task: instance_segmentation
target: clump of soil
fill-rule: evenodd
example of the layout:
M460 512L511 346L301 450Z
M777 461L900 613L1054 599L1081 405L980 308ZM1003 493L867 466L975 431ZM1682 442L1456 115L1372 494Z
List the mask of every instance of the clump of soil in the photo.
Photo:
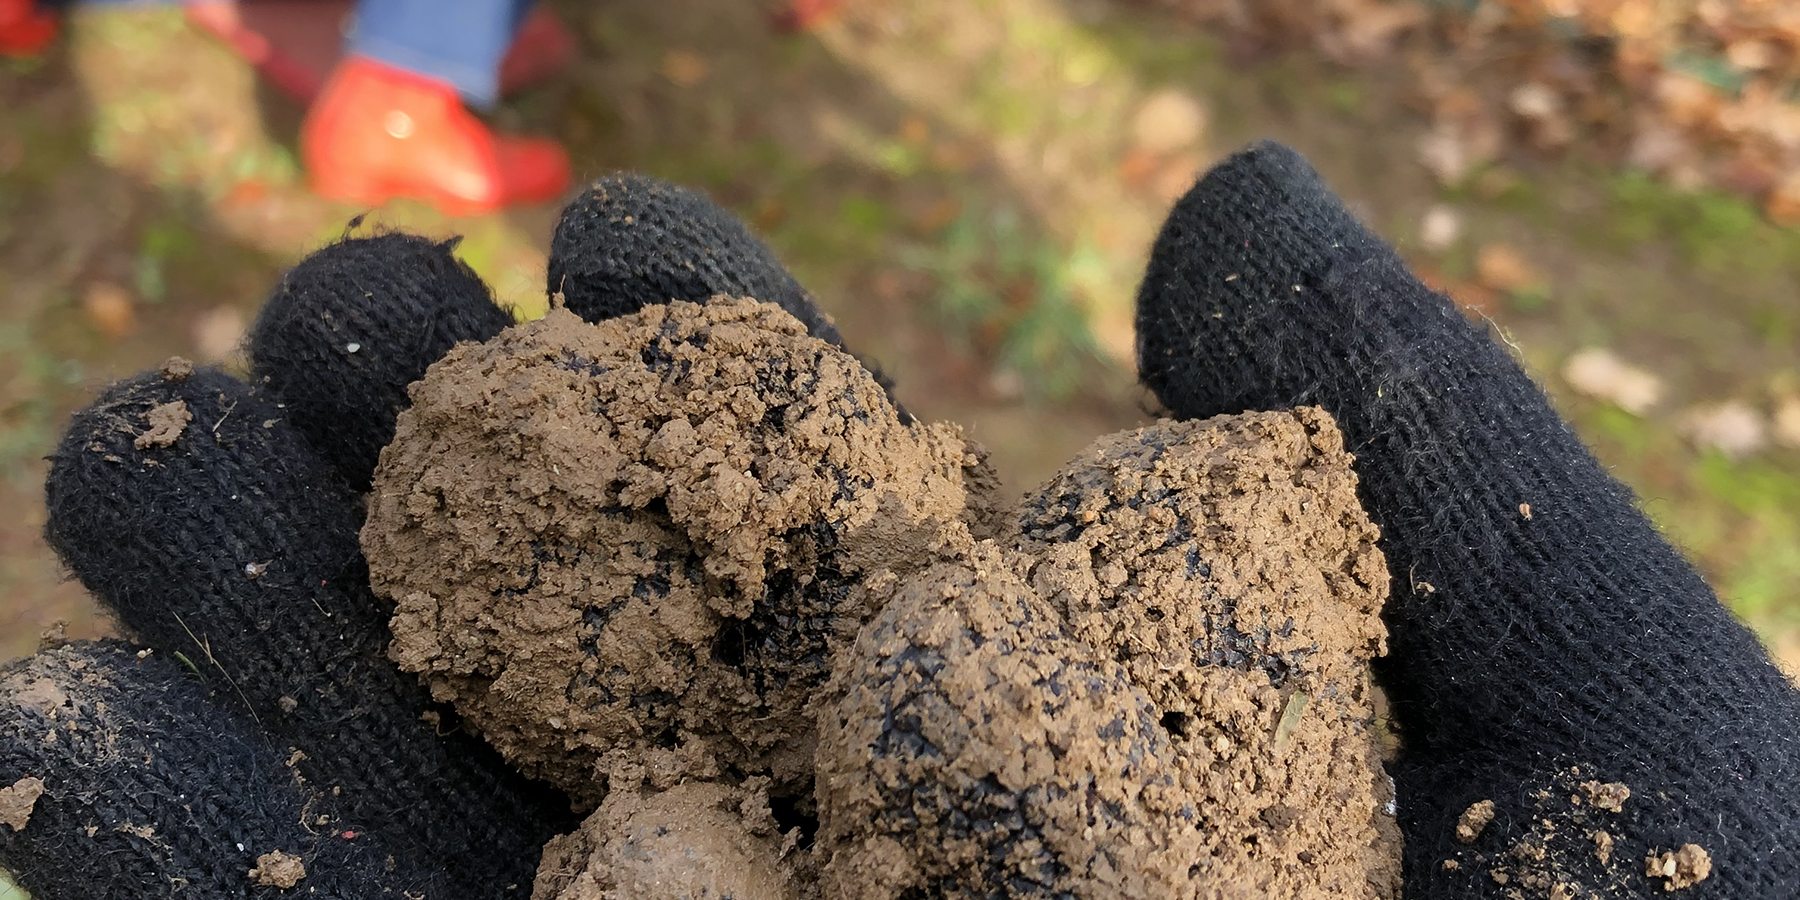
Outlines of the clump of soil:
M1066 618L1072 636L1110 656L1152 703L1172 746L1175 768L1199 816L1195 881L1230 896L1244 884L1283 897L1397 897L1400 837L1392 812L1393 787L1380 762L1367 661L1385 651L1385 629L1379 617L1389 580L1377 533L1356 499L1356 477L1336 426L1322 409L1304 408L1157 425L1100 439L1021 505L1019 547L1034 557L1032 584Z
M248 870L248 877L255 884L286 889L295 887L306 875L304 864L300 857L277 851L272 851L257 857L255 868Z
M1069 636L1057 611L1035 593L994 545L984 542L962 559L907 576L883 611L841 655L831 686L836 702L821 712L818 791L823 895L844 900L913 897L971 898L993 896L994 885L1010 885L1012 896L1179 897L1201 852L1197 811L1179 779L1172 749L1152 704L1108 658Z
M533 889L532 900L618 900L622 898L655 898L659 900L799 900L801 893L795 874L794 837L781 835L764 794L752 786L742 788L699 782L679 785L666 791L618 789L573 833L555 838L546 845Z
M181 435L193 417L185 402L179 399L153 407L145 415L148 428L134 438L134 448L144 450L154 446L167 446L173 444Z
M868 614L861 576L910 564L973 505L965 483L984 483L984 464L953 425L903 425L882 389L853 357L817 339L776 306L721 297L705 304L672 303L592 325L561 309L482 344L460 345L416 383L376 473L363 540L376 592L394 602L392 658L422 675L438 699L450 701L515 765L594 804L604 795L604 757L617 750L629 757L712 760L739 776L768 773L780 793L800 792L811 779L813 732L806 704L829 672L831 642L852 633Z
M964 559L906 577L883 610L841 657L831 685L834 704L822 712L818 781L825 893L857 898L988 896L996 883L1041 896L1388 898L1399 896L1400 836L1392 814L1392 785L1380 766L1366 662L1384 650L1385 568L1336 427L1317 409L1157 425L1100 440L1023 503L1012 552L978 544Z
M0 823L8 826L14 831L21 831L27 826L36 803L45 791L45 784L40 778L26 776L19 779L9 786L0 789Z
M649 896L878 900L919 897L1041 896L1386 900L1399 892L1399 837L1376 737L1367 662L1383 651L1386 571L1336 427L1316 408L1159 425L1099 440L1011 514L993 505L994 475L953 426L905 424L862 366L772 305L718 298L651 308L594 326L560 310L481 345L461 345L418 382L377 472L363 539L377 592L394 603L392 657L423 678L515 763L599 807L581 830L546 847L536 900Z
M1472 804L1461 814L1455 827L1455 835L1458 841L1467 844L1474 843L1495 817L1495 803L1491 800L1483 800Z
M1710 876L1712 865L1710 855L1700 846L1689 842L1675 851L1657 852L1653 850L1645 859L1646 877L1664 879L1664 891L1673 891L1691 887Z

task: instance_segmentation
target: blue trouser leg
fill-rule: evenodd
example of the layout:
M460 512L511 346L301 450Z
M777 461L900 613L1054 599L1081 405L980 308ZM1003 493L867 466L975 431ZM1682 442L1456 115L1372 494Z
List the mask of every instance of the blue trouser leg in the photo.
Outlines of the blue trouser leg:
M489 106L499 98L498 68L518 28L537 0L359 0L348 52L452 84L469 104ZM115 5L177 3L181 0L42 0L55 7L79 2L108 3Z
M498 69L519 25L536 0L360 0L357 6L356 22L348 47L349 52L452 84L469 103L481 106L491 105L499 95Z

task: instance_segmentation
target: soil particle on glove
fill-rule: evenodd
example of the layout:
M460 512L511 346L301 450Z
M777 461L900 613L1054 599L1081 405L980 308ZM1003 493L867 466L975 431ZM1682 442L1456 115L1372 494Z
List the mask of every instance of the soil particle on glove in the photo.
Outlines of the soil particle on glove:
M1475 842L1495 816L1495 803L1491 800L1482 800L1471 805L1460 816L1455 827L1455 836L1461 843L1468 844Z
M832 641L850 636L869 613L860 581L872 573L910 566L948 531L966 534L964 519L970 483L982 484L985 463L954 426L903 424L882 389L853 357L815 338L776 305L719 297L705 304L672 303L591 325L560 309L481 344L460 345L416 383L376 474L363 541L376 592L394 603L392 657L450 702L514 764L594 805L605 794L601 761L610 752L716 760L739 775L771 774L778 794L798 793L811 779L813 736L807 702L829 672Z
M179 356L171 356L163 363L159 370L164 380L172 382L184 381L193 375L195 368L194 362Z
M1152 703L1174 751L1172 761L1199 814L1195 882L1206 896L1393 898L1400 885L1400 835L1391 810L1392 784L1380 763L1367 662L1385 651L1385 629L1379 617L1389 581L1376 530L1356 501L1356 477L1336 426L1322 409L1301 409L1161 424L1100 439L1020 505L1018 546L1036 559L1031 583L1066 618L1072 635L1116 663Z
M661 792L616 788L576 832L552 839L546 846L533 889L532 900L621 900L626 897L665 900L799 900L791 843L779 833L765 796L754 789L734 788L712 783L687 783Z
M1635 897L1643 895L1646 877L1661 878L1666 855L1637 841L1631 827L1632 817L1623 811L1624 800L1634 793L1625 783L1600 781L1591 767L1577 765L1556 771L1545 783L1521 791L1524 802L1498 820L1490 808L1480 816L1487 821L1462 853L1469 876L1507 885L1507 896L1523 900L1573 900L1592 897ZM1666 856L1675 866L1669 877L1677 881L1694 876L1698 870L1711 871L1709 858L1703 867L1692 854L1678 860L1681 850Z
M256 866L248 871L248 876L252 882L258 885L287 889L295 887L306 875L304 864L300 857L277 851L272 851L257 857Z
M1604 783L1593 780L1582 782L1580 789L1587 802L1598 809L1614 812L1622 811L1624 802L1631 797L1631 789L1623 783Z
M817 796L820 807L821 894L840 900L886 900L927 896L946 900L996 896L1049 898L1188 897L1190 867L1203 857L1196 809L1177 772L1170 743L1153 706L1116 663L1068 635L1059 614L1019 576L1016 560L984 541L962 560L941 563L897 582L894 596L840 656L821 714Z
M1710 876L1712 865L1710 856L1701 846L1689 843L1671 852L1667 851L1659 853L1653 850L1647 856L1645 862L1645 873L1647 877L1664 879L1664 891L1672 891L1691 887Z
M1591 835L1594 845L1595 858L1603 865L1610 863L1615 841L1611 834L1603 830L1596 830Z
M136 449L144 450L154 446L167 446L173 444L182 434L193 417L184 400L174 400L152 408L144 415L149 428L137 435L133 443Z
M8 787L0 788L0 823L9 826L14 832L23 830L27 825L36 803L45 791L45 784L40 778L27 776L19 779Z

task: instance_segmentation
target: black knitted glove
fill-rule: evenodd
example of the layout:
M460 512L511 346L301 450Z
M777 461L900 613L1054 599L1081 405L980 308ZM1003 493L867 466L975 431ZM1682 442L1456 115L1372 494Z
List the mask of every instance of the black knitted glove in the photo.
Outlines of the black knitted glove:
M1377 664L1405 745L1395 775L1408 897L1648 897L1687 882L1696 856L1662 857L1692 843L1710 855L1711 875L1681 896L1741 900L1800 897L1800 699L1747 630L1733 620L1701 578L1636 509L1631 492L1607 475L1500 344L1411 276L1394 253L1347 212L1303 159L1280 145L1260 144L1219 165L1176 205L1157 242L1139 297L1137 328L1141 376L1171 410L1185 418L1315 403L1334 414L1356 459L1364 505L1382 531L1393 584L1387 609L1391 654ZM1479 801L1492 801L1493 821L1469 844L1455 837L1459 818ZM1611 807L1620 783L1631 791L1616 813ZM1645 877L1651 853L1659 876Z
M1690 843L1710 853L1711 873L1688 897L1795 897L1800 810L1789 787L1800 759L1800 705L1753 641L1634 510L1500 348L1411 278L1389 250L1352 220L1291 151L1261 146L1222 165L1177 206L1156 249L1139 307L1143 378L1183 417L1316 403L1336 414L1358 459L1365 503L1382 527L1396 590L1388 610L1394 653L1381 669L1406 743L1396 773L1410 897L1650 897L1697 875ZM320 896L523 897L543 839L574 827L565 800L514 775L385 659L386 613L370 592L356 537L358 500L411 382L455 341L488 338L508 322L445 245L393 236L344 242L315 255L288 276L251 334L256 385L175 365L116 386L76 419L57 453L48 488L53 545L152 652L112 643L65 646L0 672L0 802L0 861L42 900L70 897L279 896L299 859L311 866L298 888ZM602 181L565 213L554 244L550 288L590 320L670 299L744 292L780 303L825 340L837 336L809 298L735 220L694 195L643 179ZM1029 883L1007 883L992 896L1039 896ZM19 808L31 810L23 831L3 824Z
M513 321L446 243L390 235L344 240L311 256L284 277L250 333L251 383L177 360L111 387L71 421L47 481L48 540L78 577L146 649L111 640L54 648L0 670L0 865L38 899L274 896L297 883L311 897L475 898L528 897L543 842L578 825L566 796L512 772L495 752L386 658L388 611L372 594L357 535L363 515L360 499L412 382L457 341L487 340ZM737 220L693 193L647 178L602 179L566 210L556 233L550 287L584 318L600 319L668 300L752 292L778 302L824 340L839 341L830 321Z

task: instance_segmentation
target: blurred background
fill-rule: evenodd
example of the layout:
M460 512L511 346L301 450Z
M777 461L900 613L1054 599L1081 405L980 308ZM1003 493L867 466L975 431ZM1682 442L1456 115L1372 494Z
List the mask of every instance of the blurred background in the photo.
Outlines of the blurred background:
M495 129L551 136L567 149L576 180L617 169L644 170L706 191L756 228L837 319L851 346L883 363L915 413L959 421L989 448L1016 496L1092 439L1155 414L1131 373L1131 301L1149 243L1168 207L1206 166L1253 138L1274 137L1303 151L1363 217L1472 317L1489 317L1599 455L1787 665L1800 664L1800 229L1800 8L1776 0L849 0L547 0L575 42L567 68L486 114ZM66 619L72 637L109 628L41 541L43 460L67 415L107 382L176 354L227 364L277 274L369 209L326 201L309 192L296 146L305 110L176 7L74 6L38 56L0 61L0 511L0 660L29 653L50 623ZM453 219L420 202L396 201L369 212L369 224L466 237L458 252L526 315L542 311L545 255L557 203Z

